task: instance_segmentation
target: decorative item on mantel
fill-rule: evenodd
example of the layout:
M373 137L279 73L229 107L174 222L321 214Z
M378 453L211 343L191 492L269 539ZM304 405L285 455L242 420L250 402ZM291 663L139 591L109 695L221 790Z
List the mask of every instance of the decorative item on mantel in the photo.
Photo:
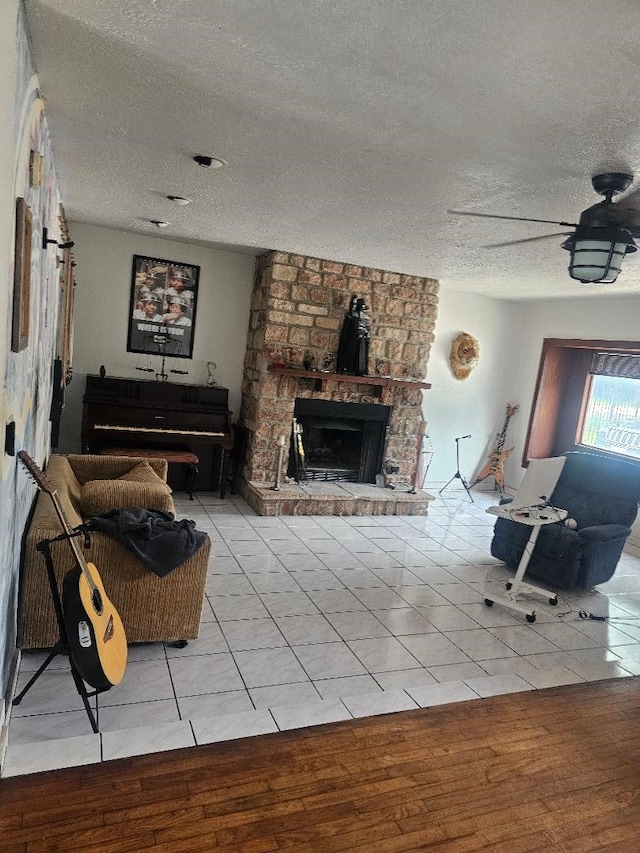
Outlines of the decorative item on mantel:
M390 378L391 374L391 367L389 359L377 358L376 357L374 371L375 369L375 375L379 376L388 377Z
M354 293L351 297L349 310L345 317L340 335L337 357L337 371L362 376L368 375L369 341L371 337L370 322L365 301Z
M329 373L333 371L335 367L335 353L326 353L323 359L322 366L322 371Z
M210 360L207 364L207 371L208 375L207 377L206 386L210 388L215 387L217 384L214 374L214 372L217 368L217 364Z

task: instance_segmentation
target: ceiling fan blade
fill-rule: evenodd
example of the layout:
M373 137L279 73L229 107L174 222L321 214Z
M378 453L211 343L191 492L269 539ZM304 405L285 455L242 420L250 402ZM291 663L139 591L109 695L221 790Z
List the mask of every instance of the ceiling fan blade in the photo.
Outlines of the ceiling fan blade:
M448 210L447 213L455 215L470 216L485 218L531 222L554 224L567 227L577 227L577 223L574 223L550 220L501 215L495 215L472 212L468 211Z
M572 232L559 232L551 234L538 236L516 240L489 244L480 247L484 249L491 249L510 246L520 244L527 243L554 238L561 236L569 236Z

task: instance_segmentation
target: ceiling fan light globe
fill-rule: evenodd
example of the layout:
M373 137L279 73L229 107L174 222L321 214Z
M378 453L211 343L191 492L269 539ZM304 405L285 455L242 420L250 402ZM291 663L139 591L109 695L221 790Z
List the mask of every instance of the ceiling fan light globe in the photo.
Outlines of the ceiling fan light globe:
M620 272L623 260L626 254L638 250L632 238L627 230L605 227L579 227L573 235L561 245L571 253L569 272L571 277L585 284L598 283L607 284L615 282Z

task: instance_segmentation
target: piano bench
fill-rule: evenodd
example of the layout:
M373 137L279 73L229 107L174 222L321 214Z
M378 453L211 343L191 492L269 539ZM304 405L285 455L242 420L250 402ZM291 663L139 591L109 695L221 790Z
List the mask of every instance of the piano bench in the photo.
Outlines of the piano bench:
M198 471L199 457L192 451L172 449L147 449L115 447L110 447L99 450L100 455L163 459L170 463L182 464L187 466L185 487L191 501L193 498L193 489Z

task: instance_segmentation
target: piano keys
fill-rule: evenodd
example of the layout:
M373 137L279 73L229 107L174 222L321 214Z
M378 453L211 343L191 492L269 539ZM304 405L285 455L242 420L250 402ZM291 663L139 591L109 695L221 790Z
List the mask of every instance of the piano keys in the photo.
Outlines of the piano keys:
M217 386L212 387L92 375L87 375L84 398L81 438L83 453L98 453L106 447L141 448L188 449L200 457L200 475L194 487L199 490L221 488L221 497L224 491L223 473L227 454L233 446L231 413L228 407L228 389ZM182 489L182 483L174 480L181 472L170 470L170 485Z
M94 430L112 430L125 432L148 433L167 435L178 435L183 436L187 435L205 437L220 437L226 435L226 433L220 432L212 432L201 430L191 430L171 429L159 427L124 426L109 424L94 424Z

